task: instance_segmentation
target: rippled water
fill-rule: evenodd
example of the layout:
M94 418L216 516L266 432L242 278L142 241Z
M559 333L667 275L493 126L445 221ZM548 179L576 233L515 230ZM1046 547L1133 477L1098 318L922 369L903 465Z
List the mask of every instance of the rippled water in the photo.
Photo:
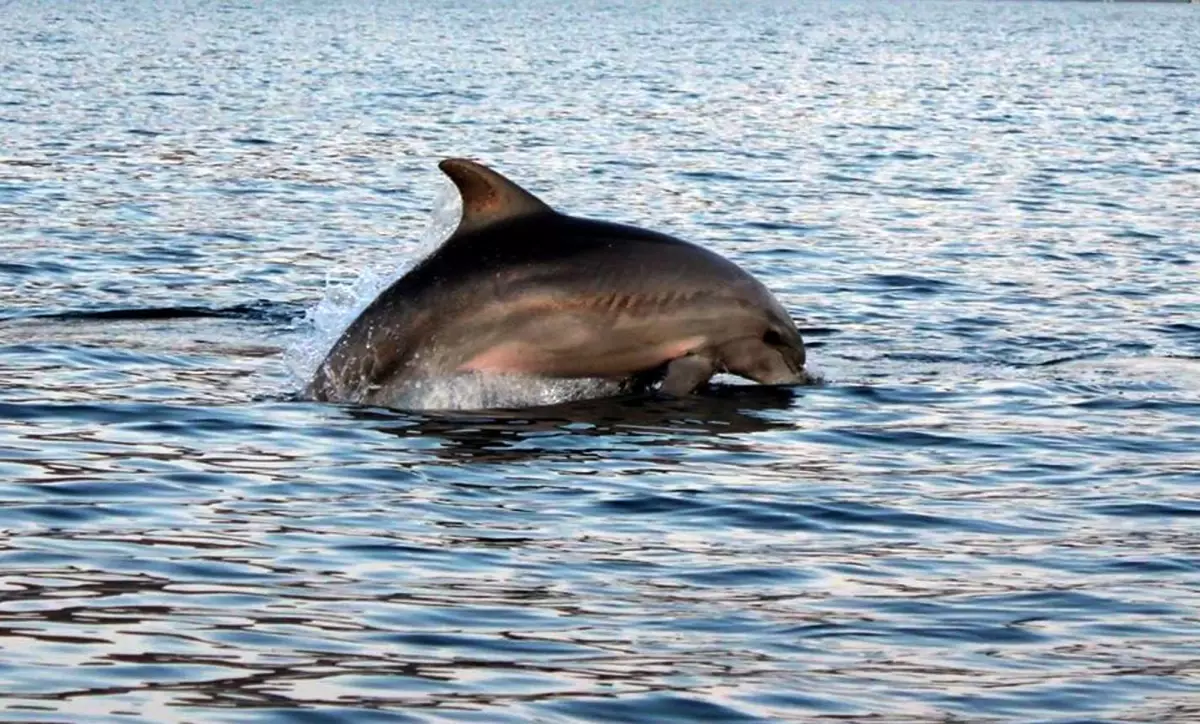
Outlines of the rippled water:
M17 0L0 9L0 717L7 721L674 721L835 720L1194 721L1200 716L1200 204L1200 16L1194 6L1058 3L587 2L114 3ZM708 244L761 276L802 323L824 386L791 390L727 384L693 400L601 400L514 412L409 413L298 402L296 374L344 318L436 238L448 194L434 163L451 154L484 159L568 212L647 226Z

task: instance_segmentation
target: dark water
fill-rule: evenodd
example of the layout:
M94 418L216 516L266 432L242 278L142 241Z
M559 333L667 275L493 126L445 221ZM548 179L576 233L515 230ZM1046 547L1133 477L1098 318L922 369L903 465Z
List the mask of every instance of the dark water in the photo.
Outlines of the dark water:
M1195 6L1030 3L584 2L115 3L15 0L0 9L0 718L9 721L1194 721L1200 718L1200 33ZM565 211L663 229L721 250L766 280L807 330L823 386L791 390L727 384L696 400L590 402L511 413L412 413L342 408L291 399L307 364L370 290L428 245L431 208L447 199L434 163L449 154L486 159Z

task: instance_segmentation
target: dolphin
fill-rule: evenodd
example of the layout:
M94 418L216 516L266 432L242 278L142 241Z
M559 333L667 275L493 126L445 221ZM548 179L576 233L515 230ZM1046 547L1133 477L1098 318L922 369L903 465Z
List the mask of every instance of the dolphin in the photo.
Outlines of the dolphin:
M636 389L656 388L667 395L688 395L721 371L770 385L807 383L804 341L789 315L764 285L724 257L691 243L636 227L563 215L498 172L468 159L441 160L439 167L456 186L462 201L461 220L452 235L435 251L383 291L345 330L318 368L306 392L316 400L387 406L415 382L466 374L605 379Z

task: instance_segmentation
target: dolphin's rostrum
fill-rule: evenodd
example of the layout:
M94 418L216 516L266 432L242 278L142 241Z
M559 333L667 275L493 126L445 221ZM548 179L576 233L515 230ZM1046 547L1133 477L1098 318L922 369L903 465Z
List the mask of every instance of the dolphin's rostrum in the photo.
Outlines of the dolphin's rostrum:
M762 284L725 258L691 243L635 227L562 215L499 173L468 159L447 159L438 164L462 194L462 217L457 229L439 249L382 292L343 333L318 369L308 391L315 399L387 405L415 382L467 373L573 378L601 378L631 384L659 383L661 392L688 395L720 371L768 384L806 383L804 343L789 315Z

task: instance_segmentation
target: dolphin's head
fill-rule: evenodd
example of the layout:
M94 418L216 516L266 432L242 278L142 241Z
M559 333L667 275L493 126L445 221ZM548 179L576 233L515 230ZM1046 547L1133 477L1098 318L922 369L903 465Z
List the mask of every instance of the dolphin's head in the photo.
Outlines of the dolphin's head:
M753 336L740 337L719 347L718 356L725 371L764 384L805 384L811 382L811 378L804 369L806 354L804 343L798 330L787 315L767 314L763 324Z
M758 380L768 384L801 384L811 381L805 369L806 350L802 337L789 318L786 322L773 326L768 326L761 339L768 350L767 356L771 361L770 370L763 376L774 378L770 381ZM779 362L774 361L777 357Z

